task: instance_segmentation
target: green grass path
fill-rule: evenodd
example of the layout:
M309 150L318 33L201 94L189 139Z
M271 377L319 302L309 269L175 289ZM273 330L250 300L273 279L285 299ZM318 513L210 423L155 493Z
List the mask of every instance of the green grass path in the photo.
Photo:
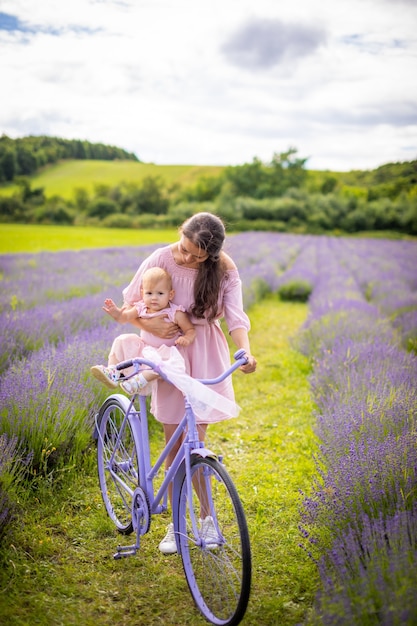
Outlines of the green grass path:
M312 430L312 408L307 377L310 369L307 360L290 347L289 339L304 320L307 310L305 305L279 302L271 297L250 309L252 350L259 362L257 373L246 376L239 372L234 377L237 398L242 409L239 418L209 428L209 447L224 454L226 464L239 490L247 515L253 551L253 583L251 600L243 624L249 626L287 626L299 624L311 605L317 582L315 567L299 546L299 489L308 491L314 472L313 455L317 445ZM25 504L24 524L17 522L2 557L0 565L0 622L5 625L25 626L29 623L44 626L137 626L177 626L206 624L192 604L179 557L165 557L158 552L157 546L170 516L159 517L152 522L149 534L142 538L142 547L137 556L116 561L112 557L120 538L105 515L98 488L93 458L84 470L77 474L71 484L59 490L43 488ZM151 428L155 442L160 438L159 426Z

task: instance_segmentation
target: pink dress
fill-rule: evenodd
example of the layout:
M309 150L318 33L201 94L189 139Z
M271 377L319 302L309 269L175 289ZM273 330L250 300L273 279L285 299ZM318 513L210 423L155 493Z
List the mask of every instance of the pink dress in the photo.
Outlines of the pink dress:
M241 280L237 269L227 270L221 285L219 297L219 318L210 324L206 320L189 315L196 330L196 337L193 343L186 348L178 347L184 358L187 372L194 378L215 378L230 366L230 353L226 338L220 326L219 319L224 316L229 333L238 328L250 329L249 319L243 310ZM131 306L138 300L142 276L145 270L155 266L161 267L171 274L175 296L173 302L182 305L189 314L194 300L194 283L198 270L179 265L175 262L170 245L155 251L142 263L128 287L123 291L124 301ZM151 410L156 419L163 423L176 424L180 422L184 414L184 401L181 393L166 381L158 381L157 387L152 396ZM115 343L119 342L118 355L124 354L120 360L127 359L137 356L138 335L128 334L116 339ZM212 387L218 392L234 402L234 394L231 376ZM230 417L220 411L214 411L209 419L200 420L197 414L197 422L211 423L221 421Z

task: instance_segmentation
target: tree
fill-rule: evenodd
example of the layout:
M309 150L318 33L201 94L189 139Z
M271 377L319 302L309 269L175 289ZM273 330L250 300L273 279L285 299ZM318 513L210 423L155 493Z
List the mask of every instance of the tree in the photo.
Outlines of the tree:
M10 197L0 197L0 222L19 223L28 221L29 213L27 206L16 196Z
M136 201L139 214L140 213L165 214L167 213L169 203L167 198L165 197L161 181L159 177L148 176L144 178L141 186L138 190L136 196Z
M335 189L337 185L338 181L336 177L332 176L328 175L330 176L326 176L321 186L320 190L322 194L325 194L332 193Z
M116 203L111 200L104 198L100 197L92 201L89 205L87 209L87 215L90 217L98 217L99 219L103 219L109 215L117 212L117 207Z
M74 158L77 159L85 159L86 157L86 152L85 147L83 142L77 139L74 143Z
M12 181L16 173L16 162L15 155L14 151L10 150L6 150L2 158L1 164L3 172L3 175L6 181Z
M299 188L303 186L307 177L307 173L304 168L307 159L293 158L297 151L295 148L291 148L287 151L279 154L275 153L272 160L269 164L263 164L258 158L254 158L252 162L237 166L226 168L225 173L225 179L231 183L233 187L234 196L247 196L262 199L270 197L281 197L289 188Z
M188 201L196 201L200 202L213 201L220 193L223 182L221 176L202 176L197 181L194 186L188 187L179 193L178 196L181 200ZM175 189L171 190L175 192Z
M70 225L74 223L74 218L71 214L66 206L62 204L61 198L52 199L45 205L37 209L34 214L36 222L44 224L51 224Z
M74 196L75 204L78 209L83 212L87 210L88 205L89 201L89 196L85 188L76 188L74 191Z
M38 166L37 159L31 151L24 147L18 147L16 151L16 158L18 169L18 173L21 175L29 175L36 171Z
M40 187L32 189L30 181L25 177L18 177L15 182L19 188L19 195L24 203L29 202L33 204L41 204L45 201L44 188Z
M228 181L232 184L234 195L238 197L240 196L259 197L258 191L267 181L268 176L264 166L258 158L254 158L252 162L237 166L233 166L226 168L224 175L225 175L226 181Z
M281 196L289 189L302 187L306 179L307 173L304 167L307 159L294 158L297 152L296 148L291 148L287 151L279 154L275 153L270 166L272 170L270 177L269 195L274 196Z

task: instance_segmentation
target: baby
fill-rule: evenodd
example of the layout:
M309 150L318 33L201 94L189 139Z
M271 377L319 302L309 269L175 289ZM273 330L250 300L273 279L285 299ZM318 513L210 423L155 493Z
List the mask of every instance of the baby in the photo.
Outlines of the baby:
M141 332L142 345L137 356L141 356L141 352L146 345L157 347L164 345L176 345L185 347L191 344L195 339L196 331L183 307L172 303L175 292L172 288L171 276L164 270L158 267L148 268L142 278L141 293L142 299L128 307L120 308L110 299L105 300L103 310L121 324L132 322L134 319L159 316L167 317L169 321L174 322L178 325L180 331L176 337L168 342L146 332ZM142 390L148 383L157 378L158 374L151 370L145 370L128 380L120 380L120 374L115 368L117 361L116 357L110 354L108 366L96 365L91 368L92 375L110 388L117 388L119 383L123 390L130 395Z

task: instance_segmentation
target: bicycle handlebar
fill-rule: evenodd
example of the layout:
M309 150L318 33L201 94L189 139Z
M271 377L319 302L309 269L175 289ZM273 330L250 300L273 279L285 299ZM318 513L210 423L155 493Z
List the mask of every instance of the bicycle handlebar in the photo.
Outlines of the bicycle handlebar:
M208 379L195 379L203 384L208 385L215 384L224 380L230 375L239 367L247 363L248 359L245 355L245 349L241 349L234 353L235 362L229 368L216 378ZM116 369L120 371L121 370L126 369L135 365L145 365L157 371L158 367L155 363L141 357L137 357L135 358L124 361L116 365Z

